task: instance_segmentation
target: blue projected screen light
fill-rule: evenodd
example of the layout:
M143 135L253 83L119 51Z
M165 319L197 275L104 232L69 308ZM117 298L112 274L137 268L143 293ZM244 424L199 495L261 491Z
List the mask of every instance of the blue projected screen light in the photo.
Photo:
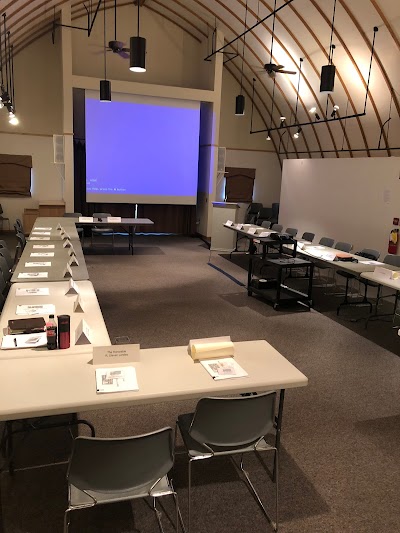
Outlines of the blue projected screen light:
M100 102L97 94L93 98L87 90L85 99L86 141L86 197L89 202L175 204L196 204L198 180L200 109L199 102L160 98L113 94L113 102Z

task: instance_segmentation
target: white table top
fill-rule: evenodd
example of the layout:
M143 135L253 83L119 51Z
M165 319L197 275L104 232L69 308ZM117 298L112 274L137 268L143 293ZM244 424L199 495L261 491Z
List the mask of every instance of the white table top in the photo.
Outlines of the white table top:
M400 290L400 279L394 280L389 279L386 277L381 275L381 274L373 272L366 272L368 273L363 273L362 272L361 277L373 282L396 290ZM394 266L392 270L398 270ZM391 267L388 264L387 268Z
M61 282L46 282L14 283L11 287L0 318L0 333L2 337L10 319L23 318L28 318L29 316L16 315L16 305L55 304L55 315L67 314L71 317L70 328L71 348L61 350L49 350L45 347L4 350L0 350L0 360L15 360L20 359L57 357L64 360L66 356L76 353L92 353L92 348L91 344L74 346L75 330L83 318L91 329L93 337L91 339L93 345L110 345L111 343L92 283L88 281L80 281L76 282L84 312L74 312L74 303L77 298L77 294L66 295L69 284L68 280ZM21 288L40 288L43 287L49 288L49 296L16 296L16 289ZM48 315L37 315L42 316L47 320Z
M97 394L95 383L95 366L91 365L92 354L79 354L68 357L53 356L42 358L0 361L0 375L6 376L0 388L0 420L52 415L88 410L197 398L208 396L236 394L244 392L257 392L306 386L309 380L302 373L265 341L248 341L235 343L235 360L249 373L248 377L215 381L199 363L195 363L188 354L185 346L141 350L141 362L132 364L136 367L139 391Z

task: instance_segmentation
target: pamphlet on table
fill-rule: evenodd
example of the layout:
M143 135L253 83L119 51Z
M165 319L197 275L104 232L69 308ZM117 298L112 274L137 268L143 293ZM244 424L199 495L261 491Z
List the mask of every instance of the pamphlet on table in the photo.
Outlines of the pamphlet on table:
M135 368L130 366L122 367L117 368L113 367L105 368L97 368L95 372L96 378L96 389L97 393L107 393L118 392L135 391L139 390Z
M226 358L222 359L217 359L203 360L199 363L204 367L214 380L219 380L235 378L239 378L248 376L247 372L232 358Z

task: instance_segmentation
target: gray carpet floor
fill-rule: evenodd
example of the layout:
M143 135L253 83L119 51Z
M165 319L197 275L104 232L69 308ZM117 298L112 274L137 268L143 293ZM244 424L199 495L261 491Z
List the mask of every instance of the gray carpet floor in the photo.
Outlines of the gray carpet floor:
M309 377L309 387L287 391L283 424L280 478L280 531L287 533L319 532L392 533L400 531L400 446L399 384L400 380L399 339L390 324L376 323L365 332L363 324L332 318L338 301L325 299L318 293L316 310L308 311L297 305L277 311L260 299L248 297L245 288L246 270L213 252L209 263L210 252L200 240L180 237L137 237L134 257L121 248L112 255L106 248L87 251L87 264L112 340L125 335L144 348L187 344L190 338L230 335L234 341L265 339ZM33 434L17 454L17 466L24 467L11 478L4 472L1 480L5 533L61 532L63 512L66 504L65 461L70 448L70 436L62 429ZM227 460L217 459L194 465L193 533L261 532L270 530L248 490ZM168 402L156 405L79 413L95 424L98 436L122 436L135 434L174 424L177 414L193 410L194 402ZM156 521L148 506L143 501L110 505L77 512L72 517L70 533L144 533L157 531ZM248 470L266 505L272 502L274 488L257 457L248 457ZM173 475L184 519L186 515L187 471L185 457L178 454ZM173 531L171 502L165 501L165 532ZM34 465L59 461L59 465L36 469ZM266 454L265 463L270 466L270 458Z

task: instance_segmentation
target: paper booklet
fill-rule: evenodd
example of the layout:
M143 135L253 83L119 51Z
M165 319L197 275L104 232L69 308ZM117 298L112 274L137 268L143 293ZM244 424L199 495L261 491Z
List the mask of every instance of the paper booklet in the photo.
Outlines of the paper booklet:
M247 372L245 372L241 366L232 358L226 358L222 359L217 359L203 360L199 363L204 367L214 380L219 380L235 378L239 378L248 376Z
M41 346L45 346L47 343L47 339L46 332L39 333L24 334L12 335L5 335L2 340L1 349L12 349L29 348L33 348Z
M96 368L96 389L97 393L107 393L118 392L135 391L139 390L135 368L130 366L122 367Z

